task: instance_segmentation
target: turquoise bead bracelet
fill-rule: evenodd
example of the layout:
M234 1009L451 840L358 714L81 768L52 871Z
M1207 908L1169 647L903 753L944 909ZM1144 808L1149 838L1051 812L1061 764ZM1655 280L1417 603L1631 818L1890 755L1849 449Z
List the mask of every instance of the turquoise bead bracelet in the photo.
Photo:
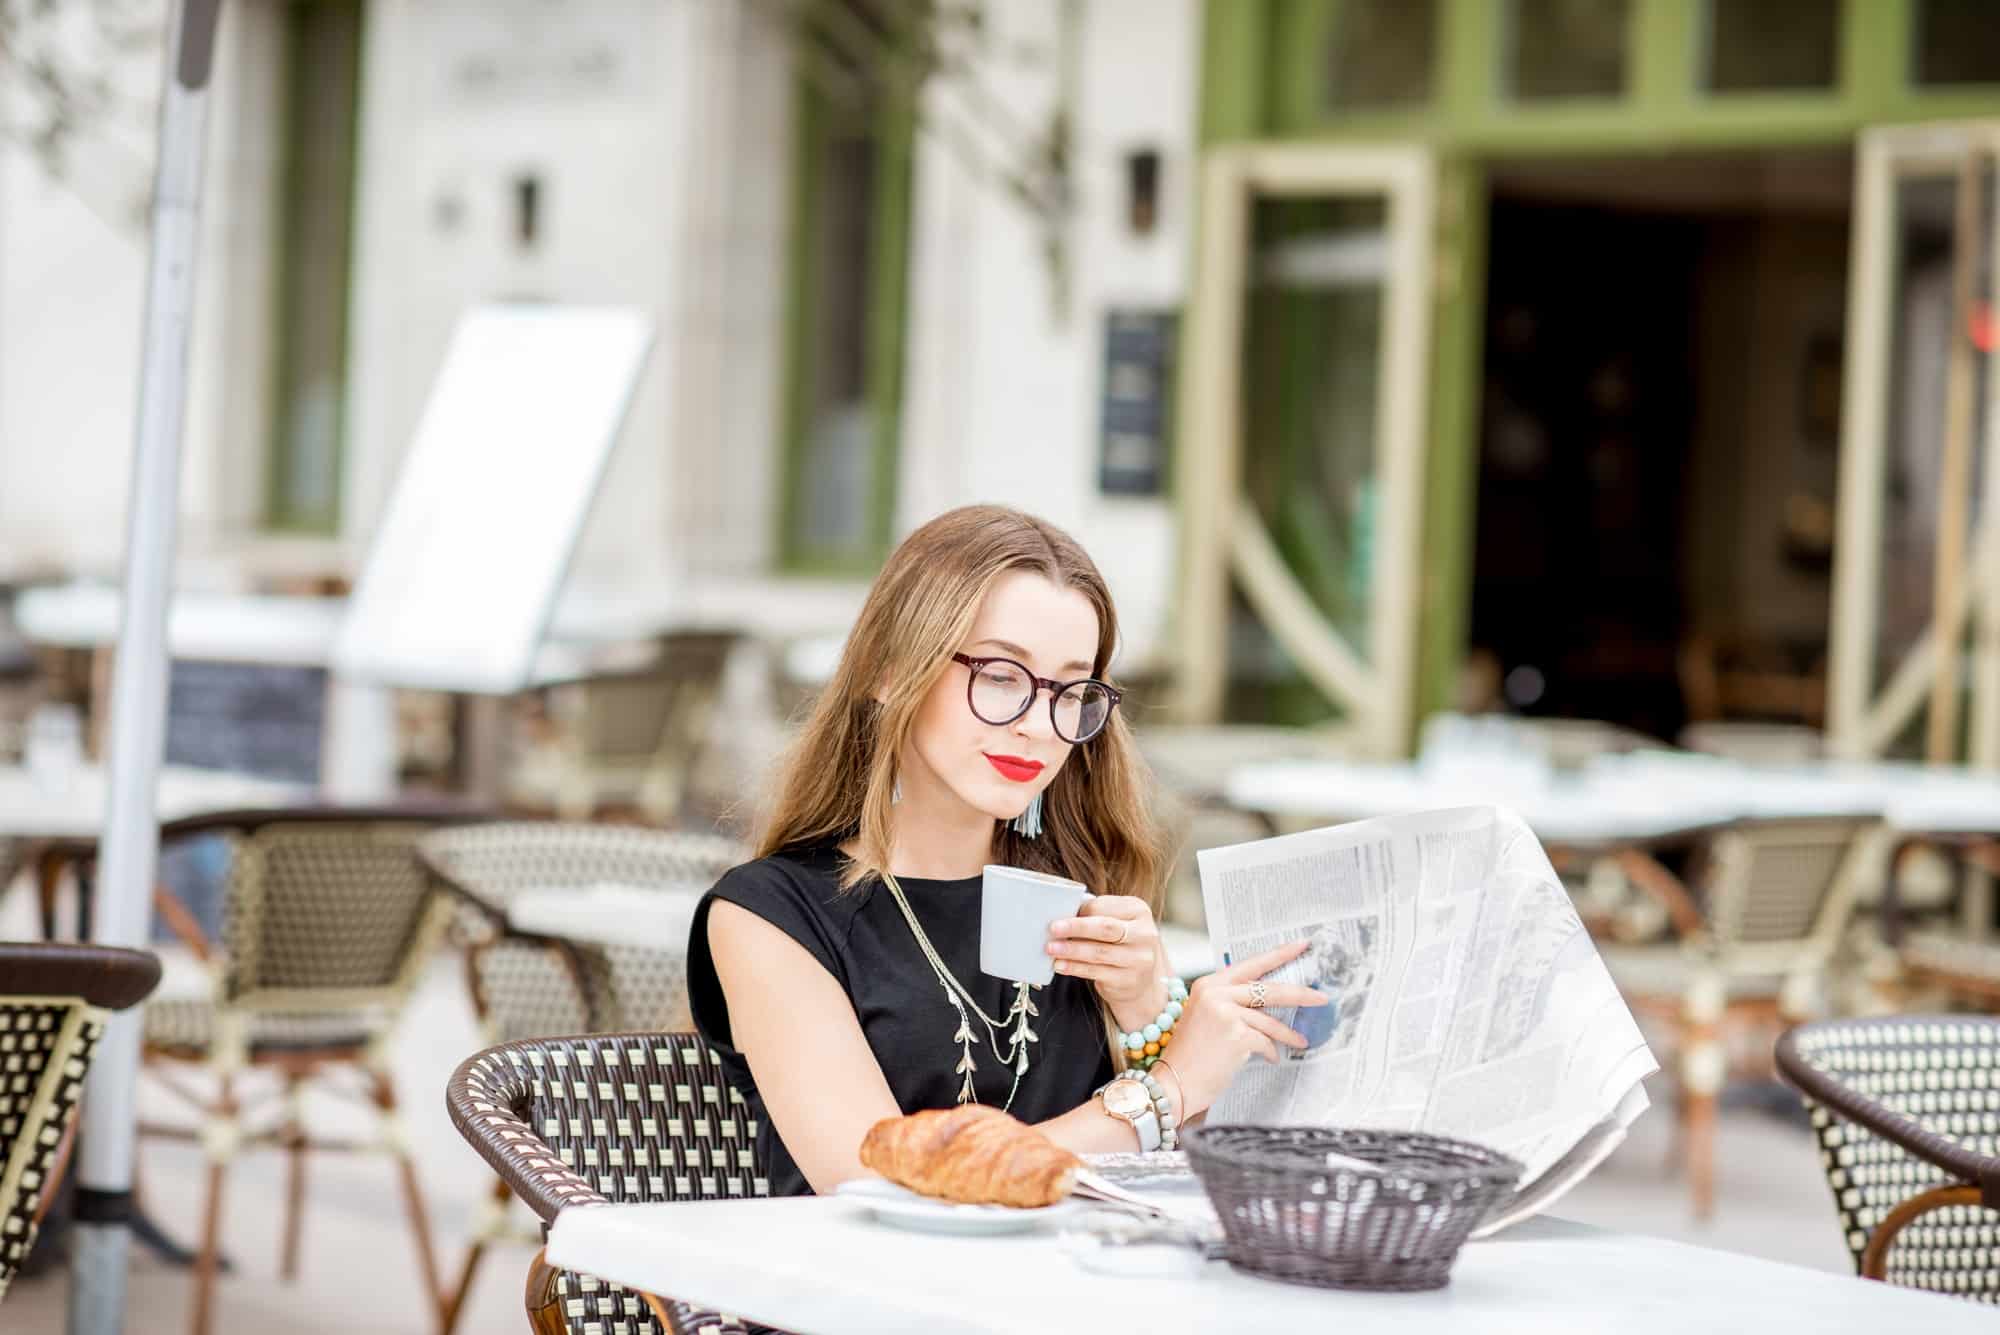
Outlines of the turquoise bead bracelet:
M1161 1039L1173 1030L1184 1010L1188 994L1186 985L1177 977L1167 981L1168 1002L1155 1019L1139 1030L1120 1033L1120 1041L1125 1050L1128 1066L1141 1070L1147 1069L1159 1059ZM1149 1045L1154 1047L1150 1054L1146 1050Z

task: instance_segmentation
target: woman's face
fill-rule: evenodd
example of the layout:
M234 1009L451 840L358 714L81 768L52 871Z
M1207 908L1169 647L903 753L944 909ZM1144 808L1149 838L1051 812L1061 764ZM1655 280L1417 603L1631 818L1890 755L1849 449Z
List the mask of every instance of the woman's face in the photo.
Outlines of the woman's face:
M980 720L968 706L967 689L972 669L952 661L922 703L909 741L914 762L965 804L997 820L1010 820L1024 811L1034 796L1046 789L1074 749L1053 730L1048 692L1039 690L1030 708L1011 724L993 725ZM1064 682L1091 676L1099 626L1093 605L1081 591L1059 586L1036 572L1011 572L994 582L965 641L954 648L970 657L1007 657L1024 664L1034 676Z

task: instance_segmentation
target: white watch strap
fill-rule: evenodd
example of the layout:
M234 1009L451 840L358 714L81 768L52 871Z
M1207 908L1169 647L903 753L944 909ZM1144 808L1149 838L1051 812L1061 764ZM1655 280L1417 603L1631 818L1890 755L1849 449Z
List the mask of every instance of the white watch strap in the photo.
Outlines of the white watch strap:
M1156 1107L1148 1092L1144 1110L1130 1120L1138 1136L1141 1153L1152 1153L1160 1148L1162 1141L1162 1128ZM1119 1078L1139 1085L1144 1093L1143 1083L1130 1073L1123 1073Z

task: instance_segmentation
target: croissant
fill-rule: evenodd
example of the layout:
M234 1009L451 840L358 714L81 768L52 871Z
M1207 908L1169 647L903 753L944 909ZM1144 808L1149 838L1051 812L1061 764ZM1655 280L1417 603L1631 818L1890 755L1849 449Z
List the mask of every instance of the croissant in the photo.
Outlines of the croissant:
M954 1202L1031 1208L1052 1205L1069 1195L1081 1164L1079 1158L1005 1112L973 1103L948 1109L927 1111L878 1121L867 1133L859 1150L862 1164L887 1179L922 1194Z

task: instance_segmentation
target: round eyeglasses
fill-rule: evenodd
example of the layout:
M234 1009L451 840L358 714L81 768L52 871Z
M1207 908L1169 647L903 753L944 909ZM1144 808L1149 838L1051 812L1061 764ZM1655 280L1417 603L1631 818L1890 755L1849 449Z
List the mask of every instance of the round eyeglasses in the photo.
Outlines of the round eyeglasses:
M1004 657L976 657L954 652L952 659L968 668L968 705L975 716L989 725L1002 726L1013 723L1028 712L1040 690L1049 690L1052 724L1059 738L1076 745L1089 740L1103 730L1123 693L1103 682L1088 678L1065 682L1036 677L1023 663Z

